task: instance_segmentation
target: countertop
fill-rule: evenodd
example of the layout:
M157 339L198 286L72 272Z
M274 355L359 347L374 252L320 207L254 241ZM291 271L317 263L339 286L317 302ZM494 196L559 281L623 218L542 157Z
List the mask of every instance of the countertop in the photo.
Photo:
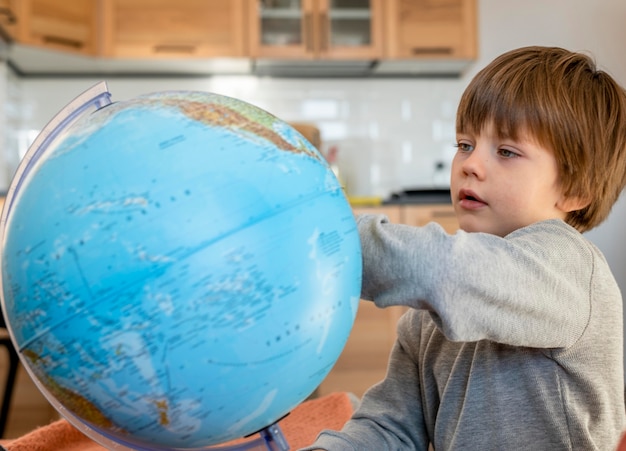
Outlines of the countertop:
M388 199L382 201L382 205L432 204L447 204L451 203L451 195L449 189L408 189L391 194Z

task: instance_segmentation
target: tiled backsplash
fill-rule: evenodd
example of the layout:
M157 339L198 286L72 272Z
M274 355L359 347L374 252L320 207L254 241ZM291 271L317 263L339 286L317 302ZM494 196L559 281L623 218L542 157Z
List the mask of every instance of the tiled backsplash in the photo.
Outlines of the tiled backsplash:
M456 106L465 84L462 79L289 79L241 76L172 79L152 78L110 78L107 82L114 101L122 101L143 93L165 90L196 90L209 91L238 98L258 106L286 121L309 122L320 127L324 153L331 146L338 147L338 165L348 193L355 196L386 196L395 191L408 187L439 187L448 185L449 164L454 153L454 125ZM26 79L20 80L21 136L32 136L32 130L39 130L66 104L83 91L100 80L74 79Z

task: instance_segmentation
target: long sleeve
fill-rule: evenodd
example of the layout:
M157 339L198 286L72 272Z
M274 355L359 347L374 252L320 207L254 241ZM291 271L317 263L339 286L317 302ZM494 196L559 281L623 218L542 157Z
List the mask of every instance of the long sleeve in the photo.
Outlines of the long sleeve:
M580 337L588 323L590 312L589 286L594 266L594 252L576 230L557 220L546 221L523 228L503 238L488 234L458 232L453 235L446 234L437 224L415 227L388 223L383 216L362 216L357 219L363 250L363 276L362 297L374 301L379 307L402 305L430 311L434 320L451 341L474 341L485 339L509 345L546 348L569 347Z
M419 330L408 328L395 344L390 357L387 377L380 383L374 386L366 393L364 401L341 432L326 431L319 437L314 447L305 449L313 450L319 448L335 451L404 450L427 451L430 440L422 409L422 397L418 369L411 354L415 349L419 349Z
M541 222L519 230L503 238L485 234L459 232L450 236L435 224L420 228L388 224L383 217L366 216L358 218L364 265L362 296L382 307L399 304L412 307L398 322L398 338L391 355L386 379L365 393L360 407L341 432L324 431L312 447L334 451L423 449L428 441L437 449L456 450L536 449L565 450L615 449L626 424L624 400L622 297L608 265L601 252L574 229L559 220Z

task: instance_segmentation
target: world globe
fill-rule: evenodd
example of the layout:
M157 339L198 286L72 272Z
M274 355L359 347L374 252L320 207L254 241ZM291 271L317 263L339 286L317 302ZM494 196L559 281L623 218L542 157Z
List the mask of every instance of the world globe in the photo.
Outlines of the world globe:
M349 335L358 307L361 279L360 245L353 215L341 187L322 155L291 126L251 104L221 95L189 91L156 92L113 103L105 83L99 83L75 99L50 122L33 143L12 180L1 218L1 305L14 344L27 371L49 401L72 424L109 449L208 449L269 428L315 391L336 362Z

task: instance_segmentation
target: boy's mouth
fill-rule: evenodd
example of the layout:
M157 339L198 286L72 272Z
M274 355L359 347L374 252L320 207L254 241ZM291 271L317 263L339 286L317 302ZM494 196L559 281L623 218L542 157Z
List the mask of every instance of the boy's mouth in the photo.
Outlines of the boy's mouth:
M487 203L471 190L461 189L459 192L459 200L462 206L473 206L475 207L480 204L485 206Z

